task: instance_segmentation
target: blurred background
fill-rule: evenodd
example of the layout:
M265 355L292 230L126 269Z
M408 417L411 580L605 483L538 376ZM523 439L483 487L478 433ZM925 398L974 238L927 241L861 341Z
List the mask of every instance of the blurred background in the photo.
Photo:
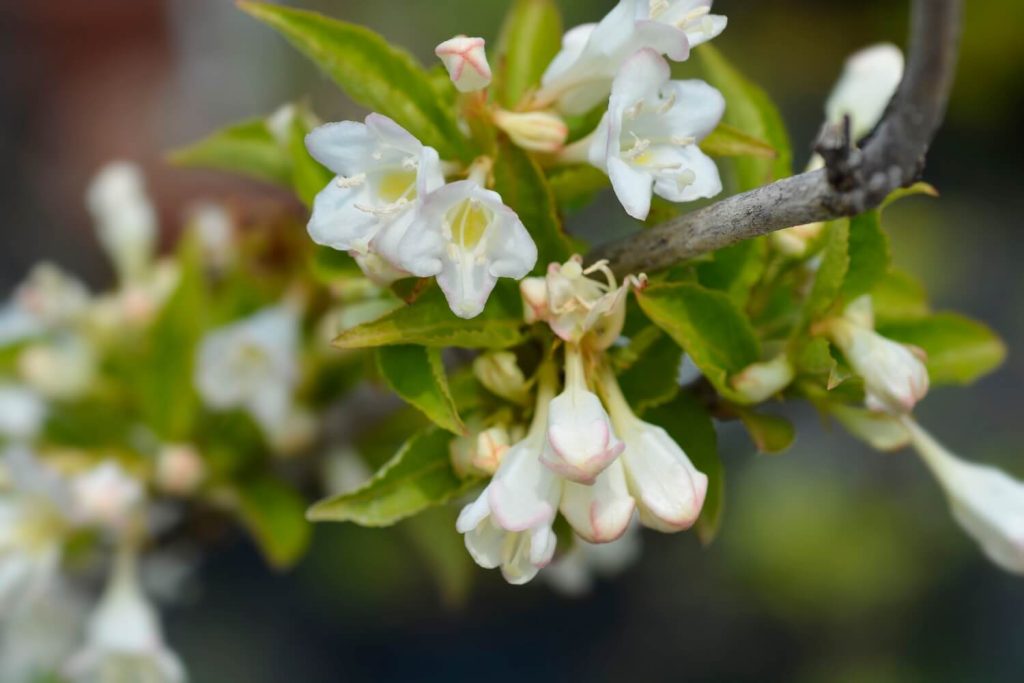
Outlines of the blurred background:
M951 521L941 494L918 460L905 453L881 456L821 424L812 411L796 409L799 441L782 456L758 456L746 437L725 425L720 436L727 473L726 515L718 540L703 549L693 535L644 535L641 561L582 597L566 598L539 581L525 588L507 587L495 572L475 571L469 592L440 589L402 525L390 531L321 525L310 558L289 575L274 574L242 538L214 549L204 562L194 594L169 608L168 635L198 683L250 683L407 680L536 680L846 683L1020 681L1024 666L1024 583L993 568ZM221 0L0 0L0 292L6 294L39 258L54 260L100 286L110 279L82 202L90 175L107 160L123 157L143 164L166 226L175 226L190 204L203 198L235 202L289 201L266 187L211 173L175 169L163 163L164 153L238 119L271 113L280 104L306 96L327 121L363 115L279 37ZM974 0L968 4L962 58L948 119L930 155L926 175L943 199L908 199L885 214L897 264L927 281L936 309L955 308L989 323L1006 339L1012 352L1004 368L968 390L938 388L919 409L919 418L956 452L1024 476L1022 402L1024 322L1024 250L1020 112L1024 106L1024 45L1014 20L1020 0ZM730 26L715 44L777 99L789 127L801 166L821 120L824 100L848 52L880 40L904 43L907 3L878 0L860 2L717 0L715 10L729 16ZM505 0L303 0L297 4L372 27L430 64L434 45L457 32L496 38ZM567 26L596 20L613 5L613 0L562 0Z

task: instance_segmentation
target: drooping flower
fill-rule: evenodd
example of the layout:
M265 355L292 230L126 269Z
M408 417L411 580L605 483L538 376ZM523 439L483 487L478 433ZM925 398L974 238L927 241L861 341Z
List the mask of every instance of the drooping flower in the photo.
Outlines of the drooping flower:
M130 162L118 161L107 165L98 172L87 190L87 204L96 224L99 241L113 262L122 282L129 282L144 275L154 255L158 234L156 212L145 190L143 174L138 166Z
M569 480L564 483L559 509L577 535L591 543L608 543L619 539L626 531L634 515L637 505L628 487L623 460L620 458L611 462L589 485Z
M911 418L905 417L903 421L919 454L944 489L950 504L954 518L981 547L990 560L1002 568L1013 573L1024 574L1024 484L992 466L974 464L958 458L947 450Z
M917 402L927 394L929 386L928 372L922 359L923 352L919 349L887 339L874 331L869 298L862 297L848 306L845 314L829 320L824 326L824 330L831 340L840 348L851 367L864 380L867 407L873 410L899 414L909 413ZM865 311L864 302L868 302L868 307Z
M485 39L478 37L468 37L464 35L458 35L436 46L435 53L443 62L455 87L461 92L474 92L487 87L490 83L492 75L485 51Z
M282 304L259 311L248 318L209 332L200 343L194 379L198 391L204 402L212 408L222 410L242 408L250 414L272 440L286 428L294 412L293 393L298 380L299 312L290 304Z
M630 57L618 72L612 85L608 110L591 138L573 145L588 145L589 162L608 173L613 189L628 214L640 220L647 219L653 193L675 203L716 196L723 189L716 164L700 150L698 143L716 127L724 111L724 97L715 89L701 80L672 81L668 63L653 50L645 49ZM579 153L567 148L567 158Z
M620 460L624 467L628 488L636 503L641 522L646 526L663 532L673 532L688 529L697 519L703 506L708 484L707 476L697 470L681 447L660 427L643 421L632 412L612 372L604 368L600 386L615 429L626 445Z
M533 100L540 105L553 103L564 113L575 115L587 112L607 97L614 77L625 60L638 51L648 49L676 61L686 60L691 47L712 37L725 28L725 18L708 15L710 1L678 0L621 0L599 23L576 26L565 34L561 49L543 74L541 88Z
M533 239L514 211L504 204L499 194L484 187L485 167L477 166L467 179L450 183L426 196L400 241L380 244L381 253L391 262L417 277L436 277L453 313L462 318L473 318L481 312L499 277L522 279L536 264L537 249Z
M588 389L582 353L575 344L568 344L565 351L566 361L564 391L550 401L547 432L548 448L542 453L541 461L554 472L571 481L589 485L594 484L596 477L622 453L624 446L615 435L609 417L597 395Z
M386 229L397 231L399 239L412 219L423 197L445 183L437 151L423 144L391 119L379 114L369 114L363 123L348 121L324 124L307 135L306 145L311 155L338 175L316 196L308 226L310 237L318 244L362 255L370 253L373 241Z
M158 614L141 590L134 552L125 550L117 559L106 589L88 624L86 645L67 662L63 672L75 683L103 683L119 681L150 681L154 683L184 683L188 677L178 656L166 646Z

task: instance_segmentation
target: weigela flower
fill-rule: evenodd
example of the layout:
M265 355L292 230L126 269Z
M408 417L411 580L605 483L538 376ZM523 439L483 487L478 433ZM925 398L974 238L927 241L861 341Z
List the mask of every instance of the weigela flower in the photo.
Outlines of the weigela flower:
M4 383L0 385L0 439L25 442L32 439L40 432L49 411L47 404L38 393L20 385Z
M582 266L582 257L575 255L564 264L550 263L545 279L527 277L519 285L524 298L527 323L544 320L560 338L571 344L583 344L588 348L598 350L609 348L620 336L626 313L626 296L630 288L643 288L646 284L646 276L629 277L619 286L606 261L600 261L587 268ZM604 276L604 282L588 276L598 272Z
M845 115L850 117L851 135L855 141L864 137L876 126L897 89L903 75L904 59L900 50L895 45L883 43L860 50L849 57L845 62L842 74L834 87L826 104L826 120L832 123L840 123Z
M661 18L682 20L687 13L682 5L697 4L683 0L675 3L653 2L646 0L621 0L598 24L586 24L573 28L564 35L561 49L549 65L542 77L541 88L533 100L541 104L553 103L562 111L570 115L583 114L602 102L608 95L612 80L625 60L640 49L650 49L678 62L689 57L690 45L687 30L670 21ZM673 5L680 7L677 17Z
M451 440L450 453L453 466L459 476L464 477L474 475L494 475L512 443L508 429L501 425L497 425Z
M622 537L634 516L636 505L628 487L622 458L612 461L589 485L565 480L559 509L577 535L592 543L608 543Z
M138 512L145 495L142 485L138 479L130 475L115 461L107 460L76 476L70 483L76 514L82 523L91 525L98 524L115 531L125 528L134 514Z
M473 361L473 372L477 379L492 393L513 403L526 406L530 401L530 387L519 365L515 354L510 351L497 351L482 354Z
M697 145L718 125L724 110L724 97L715 89L701 80L671 81L669 64L654 51L645 49L630 57L618 72L612 86L608 110L593 135L589 148L589 162L608 173L616 195L629 215L640 220L647 219L653 193L675 203L716 196L722 188L717 166Z
M910 418L904 418L903 423L910 433L914 445L945 491L956 520L980 545L987 556L998 566L1013 573L1024 574L1024 484L994 467L975 464L959 459L947 450Z
M927 394L929 386L928 373L922 358L924 354L920 349L896 342L880 335L871 328L870 313L862 315L861 310L863 303L871 300L863 297L846 309L855 315L845 314L827 321L824 327L826 334L842 351L851 368L864 380L867 407L873 410L899 414L909 413L917 402Z
M478 37L470 37L459 35L437 45L434 52L443 62L455 87L461 92L474 92L487 87L491 81L492 75L485 51L485 39Z
M119 161L108 164L97 173L87 192L87 204L96 224L100 243L107 252L123 282L128 282L144 274L155 253L158 234L156 212L146 193L143 175L138 166L129 162Z
M547 434L549 448L544 450L541 460L546 466L566 479L588 485L594 484L595 478L621 454L624 446L615 436L609 417L597 395L590 391L587 385L583 356L578 347L570 343L566 348L565 388L563 392L550 401Z
M76 683L102 683L118 681L151 681L155 683L183 683L187 678L183 665L177 655L166 646L157 613L142 591L137 573L136 560L131 552L124 551L116 563L106 590L88 624L86 645L69 660L64 670L65 675Z
M621 458L630 492L636 502L641 522L646 526L663 532L673 532L688 529L697 519L703 506L708 486L707 476L697 470L681 447L661 427L641 421L630 409L611 371L605 368L600 386L616 431L626 444Z
M396 230L400 237L416 212L422 197L444 183L439 157L434 149L423 144L391 119L379 114L369 114L363 123L348 121L324 124L307 135L306 144L311 156L338 175L316 196L308 226L308 233L316 243L336 249L363 254L370 252L372 243L385 229Z
M248 318L209 332L200 343L194 379L197 390L206 404L212 408L222 410L241 408L247 410L271 440L285 428L294 412L293 391L299 379L298 354L300 315L290 304L281 304L258 312Z
M685 32L691 48L713 39L726 28L727 20L726 16L710 14L712 0L649 0L649 9L651 20L677 27Z
M537 248L532 238L514 211L505 205L498 193L484 188L480 172L472 170L469 178L448 184L426 196L401 239L396 242L388 241L380 245L381 253L391 262L417 277L436 277L453 313L462 318L473 318L481 312L499 277L520 279L527 275L537 262Z
M545 153L554 153L563 148L569 132L568 127L561 117L549 112L512 112L498 109L493 115L493 121L498 128L504 131L515 144L525 149Z
M791 362L784 353L770 360L752 364L733 376L730 380L731 385L742 397L747 403L760 403L777 394L788 386L794 378L795 372Z

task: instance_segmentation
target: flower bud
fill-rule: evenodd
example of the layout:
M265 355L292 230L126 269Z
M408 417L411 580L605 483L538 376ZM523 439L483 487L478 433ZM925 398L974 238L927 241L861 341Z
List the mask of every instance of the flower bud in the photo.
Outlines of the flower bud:
M559 116L546 112L512 112L498 109L493 116L494 124L506 133L515 144L526 150L550 153L556 152L563 147L568 135L568 127Z
M762 402L786 388L792 381L794 377L794 369L788 358L784 353L771 360L752 364L731 378L730 382L733 388L742 395L745 401L753 404Z
M518 364L515 354L509 351L500 351L483 354L474 360L473 369L476 378L492 393L513 403L526 406L530 401L530 391L526 380Z
M109 164L98 172L87 191L87 203L95 221L100 242L115 266L123 283L143 275L156 249L157 233L157 221L156 212L145 191L143 176L139 167L134 164L122 161Z
M459 476L468 476L493 475L497 470L504 456L512 444L508 430L501 426L494 426L476 433L454 439L449 446L453 466Z
M520 281L520 290L524 300L524 318L527 325L546 319L548 314L548 296L546 280L541 277L527 277Z
M859 51L847 59L843 71L826 104L827 121L838 122L845 116L850 116L851 134L855 141L865 136L877 125L902 78L904 66L904 57L896 46L882 43Z
M468 37L464 35L458 35L438 45L435 49L435 54L442 60L456 88L461 92L472 92L480 90L488 86L491 81L492 76L485 52L485 39L478 37Z
M156 474L156 484L162 490L173 495L186 496L195 492L202 483L205 477L205 465L198 451L192 445L165 445L158 454Z

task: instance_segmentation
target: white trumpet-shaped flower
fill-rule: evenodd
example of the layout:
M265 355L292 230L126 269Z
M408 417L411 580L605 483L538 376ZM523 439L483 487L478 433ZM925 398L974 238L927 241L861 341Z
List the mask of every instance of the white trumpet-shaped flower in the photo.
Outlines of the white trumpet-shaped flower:
M122 551L116 562L108 585L88 624L86 645L67 662L63 672L73 683L114 683L122 681L144 681L154 683L182 683L188 679L179 657L165 645L161 624L155 609L143 593L138 576L135 557L133 551Z
M588 389L583 357L579 347L569 343L566 347L565 387L563 392L550 401L547 434L549 448L545 449L540 460L552 470L568 480L588 485L594 484L596 477L622 453L624 446L615 436L609 417L597 395Z
M723 189L716 164L700 150L698 143L716 127L724 111L724 97L714 88L699 80L671 81L669 64L653 50L641 50L626 61L615 77L608 109L591 138L574 145L588 145L589 162L608 173L617 197L629 215L640 220L647 219L653 193L674 203L716 196ZM577 152L568 147L565 153L571 157Z
M209 332L200 343L194 379L197 390L206 404L212 408L222 410L238 408L247 410L271 440L285 430L294 414L293 391L299 379L298 354L300 315L290 304L281 304L258 312L250 317Z
M682 531L691 527L701 512L707 491L708 477L697 470L681 447L661 427L641 421L630 409L611 371L604 369L601 386L615 429L626 445L621 458L630 492L636 502L641 522L646 526L664 532Z
M902 420L918 452L944 489L956 520L995 564L1010 572L1024 575L1024 484L994 467L967 462L958 458L947 450L908 416Z
M385 230L395 230L401 235L415 214L415 210L427 193L443 185L444 180L438 155L434 149L423 144L391 119L379 114L369 114L363 123L348 121L324 124L307 135L306 145L311 155L337 175L315 198L307 232L316 243L336 249L363 254L370 253L373 241Z
M689 30L699 26L691 21L698 19L697 8L688 11L682 6L701 4L680 0L674 3L643 0L622 0L598 23L580 25L568 31L563 38L562 48L549 65L543 75L540 89L533 100L541 104L554 104L565 113L573 115L585 113L603 101L608 95L613 79L624 61L639 50L650 49L675 61L686 60L690 50Z
M429 194L413 217L402 238L397 241L388 240L380 246L381 252L391 262L417 277L436 277L453 313L462 318L473 318L482 311L499 277L521 279L531 271L537 261L537 248L531 236L514 211L504 204L499 194L484 188L480 177L485 171L474 170L468 179L451 183Z
M108 254L123 282L128 282L144 275L155 253L158 234L156 211L146 192L142 171L136 164L118 160L107 165L97 173L87 191L87 203L97 227L99 241Z
M473 92L485 88L490 84L492 76L485 49L485 42L484 38L459 35L437 45L434 52L443 62L455 87L461 92Z
M909 413L917 402L925 396L929 387L928 371L922 359L924 354L922 350L883 337L872 329L870 309L864 310L863 303L871 301L863 296L848 307L844 315L829 320L824 328L830 338L841 350L854 372L864 380L867 407L873 410L899 414Z

